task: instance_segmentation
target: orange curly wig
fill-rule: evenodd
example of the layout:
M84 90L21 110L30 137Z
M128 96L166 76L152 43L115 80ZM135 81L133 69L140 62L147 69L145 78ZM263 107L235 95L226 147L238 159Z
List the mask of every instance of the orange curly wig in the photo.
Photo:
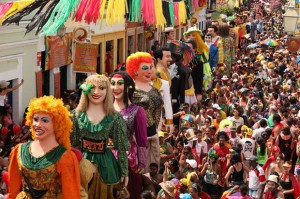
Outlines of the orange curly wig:
M152 58L150 54L145 52L137 52L132 54L127 58L126 63L126 70L129 75L134 79L135 79L135 74L134 74L138 69L141 63L147 63L152 64Z
M35 114L40 112L48 114L51 116L54 126L55 136L58 143L62 145L67 149L71 149L70 135L72 131L72 126L71 115L70 113L64 105L62 100L61 99L57 99L52 96L46 96L39 98L35 98L31 100L29 105L27 114L26 115L26 125L31 127L30 128L31 133L32 131L32 137L34 141L36 139L32 125L33 123L33 118Z

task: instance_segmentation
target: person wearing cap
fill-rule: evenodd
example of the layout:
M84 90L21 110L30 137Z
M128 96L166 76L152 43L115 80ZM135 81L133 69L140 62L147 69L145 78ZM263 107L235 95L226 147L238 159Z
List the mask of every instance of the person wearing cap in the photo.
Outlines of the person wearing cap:
M263 191L265 186L266 180L264 171L261 166L258 165L258 159L256 156L252 155L252 156L248 158L250 167L249 178L249 194L253 199L257 199L262 198L263 194Z
M174 157L173 148L170 144L171 143L165 142L164 137L165 137L165 133L163 131L159 131L158 134L159 138L160 152L160 173L162 173L164 169L164 163L169 160L173 158Z
M219 163L218 162L218 154L216 150L212 147L208 152L208 156L202 161L205 162L203 167L199 175L199 176L203 177L204 183L203 190L209 194L211 195L212 199L217 199L218 197L217 192L218 194L218 183L219 179L222 175L221 171L221 167Z
M291 166L290 162L285 162L283 165L284 170L283 174L279 177L279 182L283 190L284 198L287 199L295 199L299 197L300 195L300 188L298 185L298 183L296 177L290 172L292 165Z
M188 193L189 192L188 188L189 189L188 181L187 178L181 178L180 180L179 187L178 185L180 193L185 194L183 193Z
M267 188L264 194L264 195L263 199L271 199L284 198L284 195L282 191L280 190L279 186L279 177L277 175L279 174L275 173L277 174L271 174L268 178L266 185Z
M195 183L198 182L198 176L196 171L197 167L197 161L194 159L186 159L186 164L187 172L185 174L187 180L187 184L190 188L191 183Z
M220 104L215 103L217 104L213 104L212 107L215 114L217 112L221 114L222 121L224 119L226 119L226 114L221 108L219 105Z
M156 198L161 199L174 199L175 195L174 190L175 192L175 187L174 183L170 181L165 181L167 182L162 182L159 184L161 187L163 191L163 193L162 193Z
M6 103L7 98L6 96L8 93L13 91L19 88L24 82L23 78L20 83L16 85L11 88L8 88L8 87L10 83L6 81L2 80L1 82L0 80L0 123L2 123L2 121L4 113L4 107Z

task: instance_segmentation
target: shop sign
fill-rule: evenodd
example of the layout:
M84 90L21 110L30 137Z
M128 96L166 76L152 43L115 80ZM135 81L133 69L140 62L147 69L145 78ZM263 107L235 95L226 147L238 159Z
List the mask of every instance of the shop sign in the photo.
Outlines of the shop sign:
M75 55L73 67L73 71L76 72L85 72L83 73L90 72L96 72L97 63L98 49L98 44L90 43L76 43L75 50Z
M38 97L42 97L43 93L42 86L42 79L43 73L42 75L42 70L40 70L36 72L36 96Z
M59 67L67 65L72 63L72 45L73 33L66 33L63 37L55 36L50 36L46 37L45 48L46 57L45 70L50 70L54 68L55 67Z
M60 72L56 72L58 73L54 73L54 94L55 98L60 98Z

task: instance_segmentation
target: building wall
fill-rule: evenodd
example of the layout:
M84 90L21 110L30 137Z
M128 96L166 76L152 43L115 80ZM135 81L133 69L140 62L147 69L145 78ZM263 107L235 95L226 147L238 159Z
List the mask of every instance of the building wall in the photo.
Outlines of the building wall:
M32 33L25 35L25 30L21 23L20 27L12 25L10 26L0 26L0 80L11 81L13 86L19 83L24 78L24 84L17 90L13 92L12 102L13 110L13 119L16 123L22 121L23 114L26 107L28 106L30 99L36 96L36 84L35 75L37 59L37 37Z

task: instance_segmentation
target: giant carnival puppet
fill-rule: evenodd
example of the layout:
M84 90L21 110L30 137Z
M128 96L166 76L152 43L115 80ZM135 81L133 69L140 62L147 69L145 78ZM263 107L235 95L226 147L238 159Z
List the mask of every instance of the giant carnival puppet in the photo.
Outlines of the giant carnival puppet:
M147 151L146 147L147 137L146 116L145 112L143 108L132 103L133 99L133 95L135 90L135 84L132 78L124 71L120 71L112 74L110 78L111 88L114 98L114 108L122 115L127 127L127 133L130 145L130 148L128 152L129 176L128 189L131 198L140 198L142 191L142 186L135 186L142 184L142 172L146 169L147 163Z
M126 125L121 115L115 111L113 103L113 96L111 91L109 79L103 75L90 75L80 87L82 91L81 97L78 105L73 114L73 124L72 145L82 151L84 158L91 161L97 167L97 171L89 185L88 192L89 198L113 199L113 186L120 183L125 187L127 186L128 178L128 157L126 152L129 150L129 145L126 128ZM117 158L113 155L112 148L117 152Z
M164 119L161 119L157 130L160 131L161 131L163 124L163 120L164 122L164 126L171 131L169 132L172 133L174 129L173 126L173 113L172 106L170 89L169 82L158 77L156 61L153 57L153 63L154 65L151 79L152 81L152 85L161 93L164 105L163 107L164 109Z
M184 33L185 39L188 40L194 40L196 43L195 50L195 56L190 65L192 69L192 76L195 90L195 94L199 100L199 95L203 94L202 93L202 89L207 90L210 82L212 73L211 70L209 63L209 50L205 43L203 41L201 36L202 32L194 26L194 27L189 28L187 32Z
M40 98L35 98L31 100L26 117L26 125L30 126L30 130L32 134L33 141L17 145L12 151L10 156L9 175L9 198L26 199L34 198L32 199L47 198L52 199L61 198L66 199L70 198L75 199L80 199L80 185L79 164L75 154L71 150L70 136L72 128L72 123L69 111L64 106L62 100L49 96L45 96Z
M161 116L161 111L163 102L161 95L157 89L150 84L151 80L153 63L151 55L149 53L141 52L136 52L128 57L126 61L126 70L130 76L134 79L135 83L135 91L133 95L133 103L139 106L143 107L146 113L147 121L147 152L148 150L147 159L147 165L154 162L160 165L160 149L158 136L157 131Z

